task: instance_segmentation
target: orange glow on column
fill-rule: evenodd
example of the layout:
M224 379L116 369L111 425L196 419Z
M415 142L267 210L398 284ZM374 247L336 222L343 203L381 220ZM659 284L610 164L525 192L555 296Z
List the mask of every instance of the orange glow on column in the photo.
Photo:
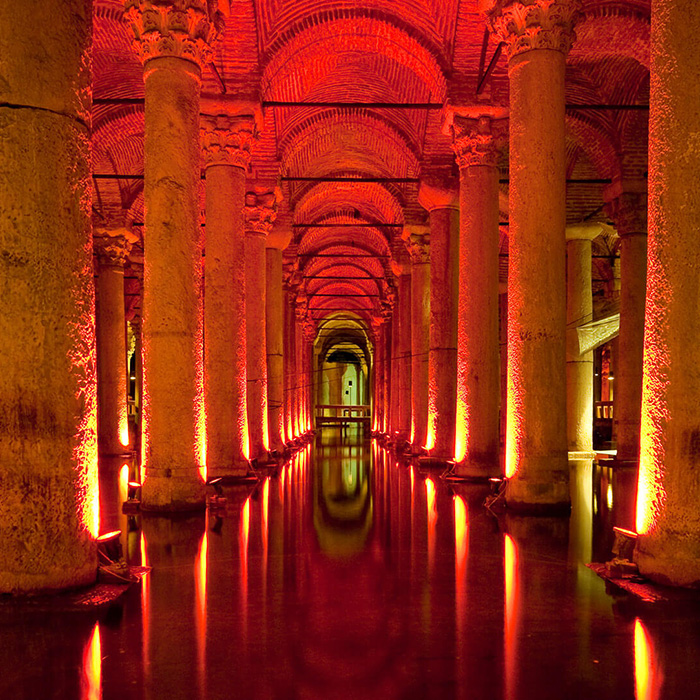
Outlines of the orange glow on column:
M118 481L119 497L121 503L127 500L128 496L129 468L128 464L123 464L119 472Z
M125 447L129 446L130 441L126 403L123 403L119 409L119 440L121 445Z
M148 670L149 666L147 663L149 651L150 631L150 574L146 574L141 580L142 624L142 651L144 668ZM148 567L147 546L145 535L141 532L140 540L141 566Z
M635 700L658 700L663 680L663 673L657 661L652 642L646 629L640 619L636 617L634 629L635 682Z
M433 480L428 477L425 481L426 496L427 514L428 557L429 570L432 571L434 562L436 538L436 527L437 515L435 499L435 486Z
M504 581L505 591L504 610L505 676L506 700L515 697L515 677L517 658L518 597L519 593L519 578L517 545L510 535L504 534Z
M88 381L83 390L84 412L76 433L74 437L73 462L78 473L85 473L82 491L78 496L78 518L94 539L100 534L100 521L97 436L97 389L95 381L91 386Z
M425 448L429 451L433 449L436 443L436 425L437 421L436 396L437 388L431 377L429 389L428 404L427 431Z
M82 700L98 700L102 697L101 686L101 644L99 624L95 623L92 633L84 652L83 659L83 685Z
M507 383L506 432L505 465L505 474L506 478L511 478L516 474L518 467L519 444L520 440L518 415L522 408L522 403L520 391L512 370L515 360L511 355L512 344L509 340L508 346L509 350Z
M198 303L197 326L195 349L195 391L194 406L195 428L195 458L200 476L204 483L207 479L206 409L204 391L204 339L203 294L199 293ZM199 275L202 273L200 261Z

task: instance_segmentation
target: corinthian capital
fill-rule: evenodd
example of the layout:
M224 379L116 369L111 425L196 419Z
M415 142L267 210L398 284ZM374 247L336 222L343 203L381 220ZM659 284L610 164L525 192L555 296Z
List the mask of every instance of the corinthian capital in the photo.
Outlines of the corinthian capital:
M247 193L245 199L245 217L246 231L248 234L266 237L270 233L277 214L277 196L275 192L268 192L263 194L253 193Z
M124 15L134 34L134 47L144 65L150 59L160 57L173 57L186 59L196 64L201 68L210 60L212 43L216 36L217 30L209 15L207 0L124 0Z
M105 267L123 267L133 245L139 238L127 228L97 228L94 230L93 245L99 264Z
M505 119L493 120L487 116L483 116L475 118L455 115L452 122L453 148L459 169L475 166L483 166L496 167L499 159L501 150L507 139Z
M581 14L581 0L494 0L492 7L486 12L491 31L506 44L509 58L531 50L540 49L557 50L567 55L575 39L574 27Z
M228 165L238 167L247 170L251 155L252 148L258 139L258 132L254 116L202 115L200 122L201 140L205 167L216 165Z
M429 235L427 234L423 235L415 233L411 233L405 240L407 251L413 264L421 264L430 262L429 247Z

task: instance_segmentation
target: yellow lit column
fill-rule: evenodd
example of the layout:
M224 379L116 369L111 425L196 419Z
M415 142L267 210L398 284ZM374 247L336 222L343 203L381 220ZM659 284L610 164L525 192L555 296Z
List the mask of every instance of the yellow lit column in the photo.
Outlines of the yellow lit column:
M700 150L689 145L697 142L697 107L700 102L700 55L695 44L700 31L700 14L693 0L656 0L652 6L652 31L649 135L649 241L647 294L645 322L640 461L636 521L639 537L636 560L642 573L654 580L684 586L700 586L700 412L697 398L700 394L700 314L698 310L700 283L700 249L697 244L697 229L700 218L700 195L695 184L700 174Z
M121 455L129 449L129 442L127 398L127 359L124 293L124 265L132 245L138 237L126 228L101 228L94 231L94 247L97 258L96 298L97 358L98 386L98 442L100 458L107 458Z
M511 509L533 512L569 510L570 505L566 434L565 334L566 322L565 243L566 148L565 143L565 65L580 4L579 0L536 0L532 2L498 0L489 12L491 27L506 45L509 58L510 104L508 335L508 411L506 449L507 503Z
M210 55L209 43L215 33L205 5L199 1L159 2L152 0L126 0L124 14L134 33L136 50L144 64L145 100L144 180L145 215L143 313L143 367L142 462L145 469L141 505L144 510L178 511L205 507L204 473L205 427L203 384L202 251L199 212L200 161L199 127L201 70Z
M97 418L94 299L89 159L90 129L92 2L85 0L48 0L28 3L0 3L0 125L1 136L0 161L0 283L4 297L0 313L2 368L0 372L0 480L3 486L0 501L0 593L52 590L91 584L97 576L95 537L98 533Z
M428 411L427 445L431 458L443 461L453 460L455 451L457 366L457 321L459 264L459 190L455 183L444 176L433 181L429 178L422 179L418 196L420 204L429 211L430 231L430 301Z
M268 423L266 324L266 239L271 230L276 214L276 194L272 192L257 193L251 192L246 195L245 207L246 215L246 238L245 242L246 282L245 286L246 302L247 410L251 458L266 461L269 448Z
M246 172L257 131L253 114L203 116L200 122L206 179L206 214L204 336L205 377L204 382L207 423L207 472L209 478L244 475L247 471L248 439L246 405L246 383L245 250L244 211Z
M503 120L494 120L476 110L473 116L455 116L453 122L454 149L460 172L459 299L458 306L457 424L455 445L456 475L473 478L488 478L500 474L499 445L500 368L499 355L499 181L498 170L499 147L505 138Z

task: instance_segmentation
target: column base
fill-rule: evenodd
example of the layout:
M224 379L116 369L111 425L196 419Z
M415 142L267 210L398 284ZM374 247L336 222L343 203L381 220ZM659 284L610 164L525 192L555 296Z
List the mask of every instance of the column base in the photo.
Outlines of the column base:
M573 451L568 451L568 461L591 460L596 458L596 452L591 450L577 450Z
M150 476L147 472L146 478L142 486L141 510L145 511L166 512L181 512L203 510L206 506L206 484L199 479L190 477L167 476L159 474Z
M207 466L207 479L221 478L225 480L231 478L238 478L249 473L249 466L248 461L241 458L240 460L237 460L230 464L224 465Z
M502 475L499 459L495 459L486 461L468 460L463 461L456 464L453 477L467 481L482 482L488 481L490 478L501 477Z
M505 494L506 505L509 510L528 515L566 515L570 513L571 509L568 475L568 471L560 472L539 473L536 480L515 477L507 480Z
M95 555L85 564L76 570L66 566L62 566L57 560L56 567L52 570L37 574L8 571L0 571L0 593L7 593L15 595L25 595L52 594L90 586L97 582L98 566L95 546Z
M672 535L651 537L640 535L637 544L634 556L634 562L638 565L640 574L658 584L690 588L700 588L700 540L696 538L682 538ZM694 548L690 540L694 540Z

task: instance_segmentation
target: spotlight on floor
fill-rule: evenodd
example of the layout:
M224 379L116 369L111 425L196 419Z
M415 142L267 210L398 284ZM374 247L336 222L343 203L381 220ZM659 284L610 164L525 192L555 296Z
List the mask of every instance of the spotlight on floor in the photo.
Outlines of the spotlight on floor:
M638 566L634 563L633 558L638 536L635 532L619 527L613 527L615 537L612 549L613 558L605 564L608 575L614 578L633 578L639 575Z
M501 477L491 477L488 481L491 494L496 495L500 492L505 482L505 480Z
M114 530L97 537L98 569L98 580L103 583L117 583L121 584L134 582L139 579L131 571L123 555L121 540L121 530Z
M210 479L206 484L214 489L214 495L209 497L209 505L210 509L222 508L226 506L227 499L224 495L223 488L223 481L221 477Z
M122 512L125 514L136 513L140 511L141 489L141 483L136 481L129 481L127 485L127 499L122 506Z
M112 564L123 558L122 546L120 538L121 534L121 530L115 530L101 535L97 537L98 555L101 563Z

